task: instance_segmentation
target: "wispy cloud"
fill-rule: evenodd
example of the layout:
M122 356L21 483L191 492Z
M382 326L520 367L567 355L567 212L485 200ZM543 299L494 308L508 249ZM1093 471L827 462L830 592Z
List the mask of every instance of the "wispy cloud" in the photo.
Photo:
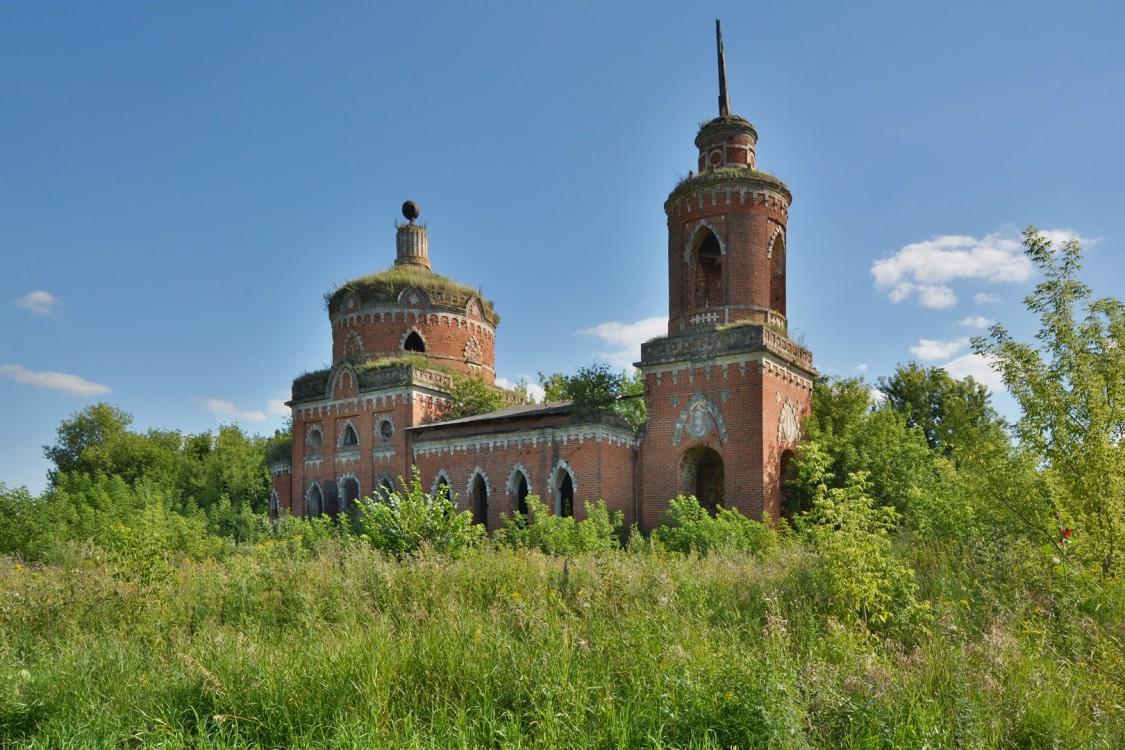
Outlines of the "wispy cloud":
M961 379L970 376L978 383L982 384L994 391L1002 392L1005 388L1001 374L993 366L993 359L984 355L974 353L970 353L953 360L942 366L954 379Z
M969 344L969 338L964 337L954 340L948 341L925 339L920 339L918 345L910 347L910 352L923 361L935 360L950 357Z
M877 288L896 304L914 296L922 306L939 308L950 306L956 302L956 296L949 284L960 279L974 279L997 283L1023 282L1032 277L1033 266L1024 254L1020 239L1012 232L996 232L981 238L957 235L945 235L906 245L891 256L875 262L870 269Z
M972 328L983 329L990 327L994 322L994 321L983 316L970 316L958 321L959 325Z
M62 301L58 298L46 291L42 290L35 290L13 301L17 305L34 313L46 316L51 316L60 314L59 309L62 305Z
M290 407L286 405L285 399L273 399L268 401L267 406L267 412L272 415L282 417L288 417L291 415L291 411Z
M220 417L230 417L236 420L241 420L251 422L261 422L267 419L265 412L258 410L243 410L229 400L213 399L205 399L201 402L204 409Z
M999 295L987 293L978 293L973 296L973 301L978 304L989 304L998 303L1002 300Z
M870 366L866 363L861 363L854 366L854 371L860 374L865 374L868 370Z
M640 348L642 343L667 332L667 317L652 317L632 323L623 323L615 321L603 323L593 327L579 330L577 334L595 336L604 340L610 348L606 351L600 352L599 356L605 358L609 363L618 367L627 368L640 359Z
M49 371L43 372L31 371L18 364L7 364L0 366L0 373L17 382L34 385L41 388L57 391L71 395L85 396L102 395L111 393L112 389L105 385L94 383L76 375L72 374Z

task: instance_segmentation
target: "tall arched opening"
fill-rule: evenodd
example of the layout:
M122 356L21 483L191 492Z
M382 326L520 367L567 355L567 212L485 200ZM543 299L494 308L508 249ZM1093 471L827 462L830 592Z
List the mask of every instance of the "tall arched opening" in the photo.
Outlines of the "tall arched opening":
M484 476L479 473L473 479L471 492L472 502L472 512L474 522L487 526L488 512L488 489Z
M696 254L696 272L695 307L709 307L723 305L722 277L723 267L722 249L715 235L709 231L705 231Z
M681 465L681 483L684 491L695 496L703 508L713 515L717 510L725 505L725 477L722 457L717 451L707 446L698 446L684 453Z

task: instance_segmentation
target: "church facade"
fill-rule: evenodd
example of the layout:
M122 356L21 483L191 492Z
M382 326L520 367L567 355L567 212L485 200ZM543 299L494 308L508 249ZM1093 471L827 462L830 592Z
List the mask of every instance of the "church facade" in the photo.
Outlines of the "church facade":
M271 510L301 516L347 513L359 497L379 498L417 470L424 485L435 493L445 491L491 530L501 527L501 514L526 510L526 496L536 494L557 514L584 518L584 503L600 499L646 531L658 525L674 496L692 494L708 509L735 508L752 519L783 514L782 481L810 404L815 371L810 351L789 338L786 311L787 217L792 194L780 180L756 169L757 132L750 122L729 112L720 38L720 115L701 126L696 138L698 167L667 198L669 310L668 334L644 344L637 366L644 376L647 423L636 430L615 414L582 412L566 402L539 404L512 403L499 411L458 419L446 419L455 377L478 377L493 385L498 314L476 291L432 271L425 228L415 223L417 208L410 201L402 208L408 220L397 227L395 264L388 270L350 280L327 297L332 339L332 367L295 378L292 391L293 452L291 461L272 464Z

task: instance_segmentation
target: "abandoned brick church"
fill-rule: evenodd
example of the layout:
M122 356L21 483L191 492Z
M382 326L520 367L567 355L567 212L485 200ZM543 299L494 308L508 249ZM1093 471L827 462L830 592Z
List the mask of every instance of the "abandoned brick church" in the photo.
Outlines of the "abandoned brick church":
M668 334L644 344L638 368L643 372L648 421L637 431L615 414L578 411L566 402L514 405L482 415L444 421L455 373L495 382L494 351L499 318L491 303L470 288L432 272L425 228L415 223L409 202L403 211L411 220L398 226L394 267L344 283L327 300L332 333L332 367L296 378L292 387L293 460L272 465L272 510L300 516L347 512L358 497L378 497L417 467L424 485L436 493L444 489L490 529L499 528L502 514L526 509L526 495L537 494L557 513L583 517L583 502L600 499L646 531L657 525L676 494L695 494L707 508L728 507L754 518L780 515L784 469L799 439L800 421L809 408L815 370L810 352L789 338L786 311L786 226L791 193L780 180L755 168L756 129L750 122L729 112L721 38L719 42L719 116L702 125L696 137L699 170L674 188L667 200L669 309Z

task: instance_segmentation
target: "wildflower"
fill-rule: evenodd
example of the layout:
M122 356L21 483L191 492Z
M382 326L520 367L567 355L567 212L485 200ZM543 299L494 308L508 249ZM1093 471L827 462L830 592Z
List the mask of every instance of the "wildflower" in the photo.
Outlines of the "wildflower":
M1072 535L1072 530L1068 527L1064 527L1062 531L1062 540L1068 540Z

